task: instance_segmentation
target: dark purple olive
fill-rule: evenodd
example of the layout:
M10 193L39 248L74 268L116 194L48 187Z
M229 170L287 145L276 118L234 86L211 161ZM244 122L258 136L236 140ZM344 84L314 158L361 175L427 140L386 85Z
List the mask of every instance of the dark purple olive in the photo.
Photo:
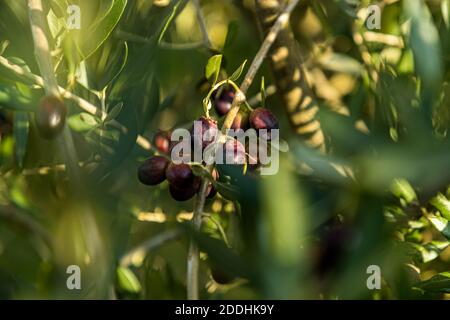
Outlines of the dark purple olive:
M235 91L234 89L230 87L231 88L226 88L218 89L217 95L214 96L214 106L216 111L219 116L223 116L227 114L231 108L235 95Z
M264 129L268 130L267 136L267 140L270 140L271 136L269 130L279 129L279 125L278 121L271 111L267 109L263 108L257 108L251 113L250 118L250 126L256 130L257 132ZM266 139L266 136L262 137Z
M198 189L195 185L196 184L192 184L192 185L185 188L178 188L172 185L169 185L169 191L173 199L180 202L189 200L190 199L197 193Z
M201 143L202 149L205 149L208 145L212 143L216 137L218 133L218 128L217 121L210 118L202 117L196 120L190 130L192 139L193 139L194 143Z
M229 139L224 143L223 148L223 155L224 163L227 164L245 164L246 162L246 152L245 148L241 142L240 142L236 139Z
M170 150L171 136L171 132L169 131L158 131L155 135L153 141L154 145L158 151L164 154L168 154Z
M219 284L223 285L228 284L235 280L235 277L229 272L222 268L215 266L211 266L211 275L214 281Z
M139 181L145 185L151 185L149 186L158 185L166 179L165 172L169 162L167 158L160 156L155 156L148 159L139 167L138 172L138 177Z
M38 130L42 137L46 139L51 139L55 137L63 130L65 123L67 113L67 109L62 100L57 97L53 96L47 96L42 98L40 102L37 110L35 113L35 122Z
M194 150L193 141L191 140L184 140L176 142L171 142L170 147L169 154L172 160L179 160L185 163L193 161Z
M170 163L166 170L166 176L169 183L172 186L179 189L184 189L189 187L193 185L195 177L189 165L184 163L178 164Z

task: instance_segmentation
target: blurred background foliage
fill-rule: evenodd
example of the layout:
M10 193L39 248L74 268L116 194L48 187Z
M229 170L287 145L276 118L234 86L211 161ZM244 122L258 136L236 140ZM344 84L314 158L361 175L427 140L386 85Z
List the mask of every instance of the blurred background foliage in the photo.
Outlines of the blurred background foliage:
M150 188L138 184L136 169L155 150L145 150L135 143L140 133L151 140L156 131L188 126L203 113L202 100L206 93L203 68L211 54L224 53L222 77L236 69L245 59L252 60L262 41L251 0L201 1L212 48L204 46L194 3L182 0L95 0L45 0L56 75L60 85L110 114L106 118L88 114L70 99L66 102L79 165L72 174L64 162L62 142L50 142L38 137L32 115L44 90L0 64L0 298L182 299L186 297L186 260L189 240L192 236L201 248L200 297L207 299L293 298L324 299L449 299L450 289L450 141L448 136L450 109L450 0L301 0L290 21L303 56L307 78L321 104L320 119L330 151L324 156L306 148L291 129L279 95L269 94L264 104L279 117L282 138L289 143L289 152L281 154L279 174L265 177L244 176L235 168L220 168L225 190L206 204L202 233L193 233L187 222L192 216L193 201L180 203L170 199L167 183ZM0 0L0 54L10 61L39 75L25 1ZM273 93L274 80L268 65L264 63L248 95L253 106L259 106L260 79L264 76L266 91ZM75 264L82 268L82 290L66 289L66 267ZM68 30L65 25L67 4L75 4L81 7L81 30ZM382 9L381 30L367 30L367 7L375 3ZM382 290L367 290L367 267L371 265L381 266ZM351 168L351 174L342 174L342 168Z

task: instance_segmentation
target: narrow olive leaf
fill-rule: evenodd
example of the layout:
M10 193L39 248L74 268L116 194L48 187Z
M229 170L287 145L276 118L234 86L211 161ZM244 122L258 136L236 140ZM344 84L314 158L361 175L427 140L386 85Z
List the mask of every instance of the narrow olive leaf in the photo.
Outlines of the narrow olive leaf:
M158 109L158 113L159 112L166 110L168 108L172 107L175 101L176 97L176 93L171 93L173 94L170 94L162 100Z
M441 9L444 22L447 28L447 30L450 26L450 0L442 0L441 5Z
M117 277L118 283L120 288L126 291L133 293L137 293L141 291L141 285L139 281L136 277L134 273L128 268L122 267L118 267L117 270Z
M173 6L173 7L171 12L166 21L158 38L158 42L156 43L160 44L168 28L173 20L176 16L177 11L182 1L180 0Z
M123 51L122 49L121 56L121 63L117 65L116 61L113 62L111 66L107 71L104 76L100 82L104 88L108 86L121 74L128 60L129 49L128 46L127 42L124 42ZM114 60L117 58L114 55ZM111 78L106 78L106 77L110 77Z
M111 110L106 117L104 121L105 123L110 121L114 119L119 115L122 110L123 106L123 102L120 102L114 106Z
M403 5L405 13L407 19L411 19L411 27L409 39L414 56L416 71L423 81L424 90L430 89L431 93L436 86L440 86L443 68L442 64L439 34L427 6L421 1L404 1Z
M224 43L223 50L224 50L230 47L233 43L237 37L239 29L239 25L237 21L234 20L229 23L226 38Z
M437 230L441 232L443 236L444 236L448 239L450 239L450 224L448 220L442 217L438 217L438 216L432 214L428 214L427 217L428 219Z
M261 99L261 103L262 107L265 107L266 94L265 85L265 79L263 76L261 79L261 86L260 91Z
M86 113L82 113L80 114L75 114L70 116L67 121L70 128L75 131L80 132L88 131L92 129L97 126L100 122L101 121L94 116L90 114Z
M1 41L0 44L0 55L2 55L5 51L9 44L9 41L5 40L6 41Z
M450 272L444 272L434 276L428 280L420 282L421 283L416 284L416 288L417 287L428 292L433 292L450 293Z
M127 0L114 0L105 15L98 20L91 26L88 28L87 33L90 37L87 37L85 42L81 46L81 50L84 59L88 58L91 55L103 44L110 35L113 30L119 21L124 11L127 4Z
M85 123L91 126L94 126L100 124L100 119L93 115L85 112L83 112L79 114L79 118Z
M16 160L19 166L22 167L23 163L23 159L26 152L27 143L28 139L29 125L29 120L27 112L18 111L14 113L13 119L14 133L14 139L15 143L14 145L14 149Z
M443 194L439 193L438 195L430 200L430 204L434 206L437 210L438 209L442 216L448 220L450 220L450 202Z
M33 111L34 107L32 103L31 104L31 99L24 96L15 88L6 86L0 85L0 106L5 109L13 111Z
M414 190L410 184L406 179L395 179L391 186L391 193L398 198L402 198L408 203L410 203L417 199L417 196Z
M229 78L229 80L233 81L237 81L241 75L244 69L247 62L247 60L245 60L233 73Z
M214 85L217 81L219 74L221 66L222 59L222 55L220 53L219 55L215 55L210 58L207 63L205 70L205 77Z
M239 192L238 188L230 184L226 184L219 181L212 180L213 185L216 190L225 198L232 201L234 200L238 200L239 198Z

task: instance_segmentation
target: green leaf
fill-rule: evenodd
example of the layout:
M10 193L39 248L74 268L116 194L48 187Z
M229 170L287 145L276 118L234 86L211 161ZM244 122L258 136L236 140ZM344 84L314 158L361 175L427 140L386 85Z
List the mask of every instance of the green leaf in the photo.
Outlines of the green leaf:
M224 50L230 47L237 37L238 32L239 28L239 25L237 21L231 21L228 26L228 29L226 37L223 48Z
M442 233L446 238L450 240L450 224L448 220L442 217L438 217L438 216L432 214L428 214L427 217L428 219L436 229Z
M134 273L128 268L122 267L118 267L117 270L117 276L119 287L124 290L133 293L138 293L142 290L141 285L139 281L136 277Z
M443 217L447 219L448 220L450 220L450 202L443 194L439 193L438 195L430 200L430 204L432 205L439 210Z
M450 26L450 0L442 0L441 4L441 8L443 19L447 28L447 30Z
M20 111L14 113L13 123L14 127L14 136L15 146L14 150L16 159L21 168L23 164L23 159L26 152L27 143L28 139L29 125L29 120L27 112L18 112Z
M127 0L113 0L111 5L105 15L94 23L93 25L89 27L86 34L89 35L86 40L81 46L81 50L84 59L88 58L91 55L103 44L110 35L113 30L119 21L124 11L127 4Z
M239 68L235 70L231 76L230 75L229 80L234 81L238 80L242 73L247 62L247 60L245 60L239 67Z
M84 113L75 114L70 116L67 121L70 128L75 131L80 132L84 132L92 129L100 124L100 120L93 115L86 113L82 112Z
M173 20L176 16L177 11L180 4L181 4L181 0L179 0L173 7L171 12L166 21L166 22L163 27L158 39L158 44L161 43L162 40L168 28Z
M100 88L104 88L110 85L122 72L128 60L128 56L129 50L127 42L124 41L123 50L116 50L117 53L113 54L108 60L110 61L107 66L103 76L99 83ZM121 63L119 65L117 62L118 59L121 59Z
M415 286L419 288L429 292L433 292L450 293L450 272L444 272L439 274L438 274L429 279L430 280L423 281Z
M205 77L214 85L217 81L220 70L222 58L221 54L217 55L215 55L210 58L207 63L205 70Z
M116 118L122 110L123 106L123 102L119 102L114 106L108 114L104 121L105 123L112 120Z
M428 8L423 1L404 1L403 3L405 14L407 19L411 19L411 30L409 38L410 44L413 51L416 71L423 81L424 90L429 89L431 95L435 88L439 86L442 76L443 67L441 59L441 50L439 34Z
M391 186L391 192L398 198L402 198L408 203L410 203L417 199L417 196L414 190L410 184L406 179L395 179Z
M238 200L239 198L239 189L234 186L230 184L223 183L219 181L212 180L213 185L216 190L225 198L229 200Z
M265 85L265 79L263 76L261 79L261 86L260 91L261 99L261 103L262 107L265 107L266 94Z

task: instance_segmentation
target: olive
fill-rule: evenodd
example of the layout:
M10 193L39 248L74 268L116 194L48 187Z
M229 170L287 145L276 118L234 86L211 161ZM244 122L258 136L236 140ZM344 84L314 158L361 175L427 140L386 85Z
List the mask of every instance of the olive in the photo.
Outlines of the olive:
M195 121L191 129L191 136L194 142L201 143L202 149L204 149L213 142L216 137L218 133L218 128L217 121L211 118L202 117Z
M42 98L40 102L37 110L35 114L35 122L41 136L47 139L51 139L57 136L61 132L64 127L67 113L67 109L62 100L57 97L53 96L47 96Z
M279 125L278 121L271 111L265 108L256 108L250 115L250 124L252 128L254 128L258 133L260 129L261 130L265 129L269 132L263 138L270 140L271 136L270 130L279 129Z
M192 185L184 188L178 188L172 185L169 185L169 191L173 199L180 202L189 200L190 199L195 195L198 190L198 189L194 183Z
M235 96L235 90L232 88L221 88L223 89L218 89L218 91L216 91L216 95L214 97L214 106L216 111L219 116L223 116L227 114L230 110Z
M169 183L172 186L179 189L184 189L190 187L194 182L195 177L189 165L184 163L178 164L170 163L167 167L166 172L166 176Z
M165 172L167 167L169 163L168 159L162 156L155 156L148 159L139 167L138 172L138 178L140 182L146 185L158 185L166 179Z
M170 145L171 141L170 139L171 135L171 131L158 131L155 135L153 141L155 148L160 152L164 154L168 154L170 150Z

